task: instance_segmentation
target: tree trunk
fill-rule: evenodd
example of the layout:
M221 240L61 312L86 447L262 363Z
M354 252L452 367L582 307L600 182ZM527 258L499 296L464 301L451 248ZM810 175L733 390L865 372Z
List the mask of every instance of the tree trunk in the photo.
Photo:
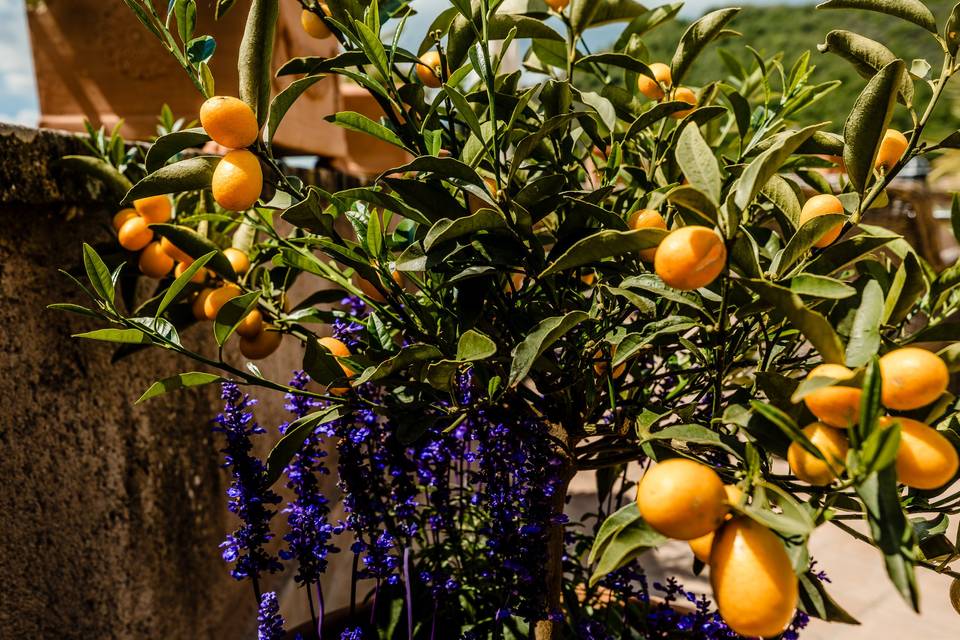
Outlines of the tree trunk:
M546 604L548 613L559 611L561 607L561 593L563 573L562 558L564 547L564 525L559 524L551 527L547 538L547 562L545 580L542 591L546 593ZM574 444L561 425L552 425L551 436L564 443L568 448L560 453L566 462L561 470L561 485L553 500L553 513L562 513L565 506L568 486L576 471L575 461L566 452L573 451ZM563 623L549 620L538 620L535 625L534 634L535 640L558 640Z

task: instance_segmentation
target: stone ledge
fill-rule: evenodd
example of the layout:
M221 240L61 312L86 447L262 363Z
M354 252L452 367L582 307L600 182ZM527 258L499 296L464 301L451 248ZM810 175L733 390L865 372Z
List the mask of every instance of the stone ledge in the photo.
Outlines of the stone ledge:
M98 181L91 180L85 175L68 169L60 164L59 159L66 155L86 153L86 149L77 135L61 131L45 129L36 129L0 123L0 183L0 204L53 205L79 205L104 204L109 199L108 192Z

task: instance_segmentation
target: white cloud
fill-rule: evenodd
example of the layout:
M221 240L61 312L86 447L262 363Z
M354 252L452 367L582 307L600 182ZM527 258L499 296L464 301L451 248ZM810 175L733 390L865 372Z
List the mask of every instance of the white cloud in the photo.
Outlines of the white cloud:
M36 127L39 120L39 113L34 109L22 109L11 115L6 113L0 112L0 122L4 122L9 123L32 127Z

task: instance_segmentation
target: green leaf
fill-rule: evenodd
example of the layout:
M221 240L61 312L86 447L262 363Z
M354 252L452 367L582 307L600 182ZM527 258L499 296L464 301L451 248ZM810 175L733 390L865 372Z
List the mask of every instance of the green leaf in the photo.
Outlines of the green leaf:
M383 379L415 363L438 359L442 357L442 352L433 345L415 343L402 348L398 354L372 367L368 367L358 379L357 384Z
M945 26L943 37L950 55L956 57L960 48L960 2L953 7Z
M933 33L937 33L936 21L934 15L921 0L829 0L817 6L817 9L858 9L883 13L897 17L917 25Z
M111 272L97 253L89 244L83 242L83 260L86 273L89 281L94 290L107 304L107 308L112 308L114 303L115 291Z
M787 245L775 261L777 276L782 277L795 265L797 261L809 252L821 238L838 225L842 225L847 220L847 216L843 214L827 214L810 219L791 237Z
M814 445L790 416L775 406L755 400L751 400L750 404L754 411L777 427L794 442L819 460L826 461L824 455L816 445Z
M68 303L54 303L46 305L46 308L50 310L63 311L100 319L100 314L93 310L76 304Z
M181 42L185 44L191 40L196 27L197 15L196 0L174 0L174 11L178 32Z
M323 202L325 194L315 187L309 186L307 192L307 197L290 207L281 215L282 219L289 223L312 233L326 237L333 237L335 233L333 228L334 220L332 215L323 212Z
M683 174L691 185L709 196L713 203L719 203L722 185L722 179L720 168L712 150L703 138L698 127L694 126L685 126L676 143L675 153L677 162Z
M163 379L152 384L134 404L139 404L147 400L164 394L171 391L187 388L206 385L224 380L221 376L213 374L201 372L187 372Z
M860 625L859 621L847 612L827 593L824 583L809 571L799 575L799 586L800 608L809 615L830 622L835 622L854 625Z
M743 284L755 292L764 300L773 306L776 311L783 314L804 336L818 351L825 362L841 364L844 362L844 350L839 337L833 327L821 314L807 309L798 295L783 287L759 280L744 280Z
M222 346L233 333L239 324L250 310L254 308L261 295L261 291L252 291L228 300L218 312L214 324L214 335L218 345Z
M880 346L880 332L884 303L884 296L881 286L875 279L867 280L861 298L861 303L854 318L846 351L846 366L855 368L866 364L877 352Z
M156 310L155 316L159 317L167 308L171 304L176 300L179 295L187 286L196 273L211 259L217 254L213 251L201 256L189 265L180 276L176 278L167 289Z
M707 14L688 27L681 38L671 63L672 79L674 86L680 85L690 67L705 47L720 35L726 25L740 10L739 8L730 8L714 11Z
M873 541L884 555L887 572L891 581L906 602L912 606L915 611L919 611L919 596L914 569L915 555L914 549L915 535L905 516L899 500L895 470L892 466L870 475L859 485L855 487L857 494L863 502Z
M677 207L691 212L710 224L716 224L718 220L717 202L697 188L687 185L681 185L671 190L667 195L666 200Z
M954 193L953 196L951 206L951 225L955 239L960 243L960 193Z
M658 547L666 542L667 538L655 530L641 519L637 519L632 521L613 535L611 540L605 544L594 571L589 582L591 587L608 574L623 566L647 550Z
M857 292L855 288L839 280L823 276L808 274L802 274L792 278L790 282L790 290L795 294L828 299L844 299L854 296Z
M903 322L916 303L928 292L929 286L922 267L915 253L909 252L899 267L885 301L883 323L896 326Z
M526 377L536 360L549 348L572 328L589 319L589 315L582 311L571 311L565 315L547 318L541 321L512 351L512 361L508 386L514 387Z
M170 158L188 148L200 147L211 139L202 128L192 128L173 132L160 137L150 146L145 158L145 165L148 173L153 173L163 167Z
M595 537L587 562L592 565L603 552L615 535L631 524L640 520L641 516L636 501L632 501L606 518L603 522Z
M241 99L251 107L257 116L258 124L262 126L266 120L269 106L272 74L272 61L275 35L279 12L279 0L251 0L251 3L238 56L239 94Z
M205 189L210 187L214 170L220 158L216 156L200 156L183 160L164 166L149 174L141 180L128 191L121 201L121 205L129 205L135 200L145 197Z
M483 207L474 214L453 220L444 218L435 223L426 234L423 243L424 250L429 253L431 249L443 243L481 231L487 231L507 228L506 221L501 213Z
M59 160L63 166L99 180L118 198L122 197L132 186L131 182L112 165L105 161L91 156L66 155Z
M335 381L342 380L346 377L345 372L338 359L314 337L310 336L307 340L302 364L304 371L316 382L322 385L328 386Z
M882 68L868 83L857 99L844 126L844 138L845 142L843 158L851 182L858 193L863 194L869 185L880 144L889 124L895 105L898 92L905 70L905 66L902 60L895 60Z
M476 330L470 329L463 333L459 338L458 343L456 360L461 361L472 361L483 360L496 354L497 350L497 345L490 337Z
M720 434L704 426L697 424L681 424L679 425L672 425L651 433L644 433L640 438L639 445L655 440L675 440L683 443L720 448L738 457L742 457Z
M174 245L192 258L198 260L211 252L214 254L208 258L205 264L213 271L230 281L236 281L237 277L229 260L212 241L190 228L171 224L161 223L163 224L151 224L150 228L159 235L166 238Z
M367 134L390 144L406 150L404 143L392 130L372 120L368 117L356 112L350 111L344 111L324 117L327 121L349 130Z
M72 337L94 340L130 344L150 344L151 340L148 336L138 329L114 329L102 329L73 335Z
M888 64L896 60L897 56L880 43L853 32L842 30L835 30L828 33L824 44L818 45L818 49L822 52L831 52L851 62L861 76L868 79L873 77L877 72ZM902 100L906 105L912 104L914 91L913 82L909 74L904 73L902 77L899 90Z
M570 12L570 20L575 33L581 33L588 28L616 22L630 20L644 15L649 12L644 6L633 0L574 0Z
M742 210L746 210L765 186L778 172L784 163L797 149L804 142L825 125L821 123L809 126L797 131L779 134L772 146L755 158L747 167L737 182L736 193L734 203Z
M278 480L294 455L300 450L307 437L315 433L319 427L342 417L350 410L344 405L335 405L325 409L297 419L288 426L283 436L269 453L267 460L267 469L264 480L264 487L270 487Z
M860 416L858 423L848 430L851 442L854 448L858 448L877 430L880 416L884 414L881 403L882 382L878 359L875 355L868 363L865 370L861 387Z
M565 270L601 261L605 259L656 247L667 234L666 230L648 228L629 231L604 230L582 239L574 244L537 277L543 278L549 275Z
M300 96L324 76L312 75L294 81L278 94L270 103L266 129L265 140L268 145L272 144L274 136L287 112Z

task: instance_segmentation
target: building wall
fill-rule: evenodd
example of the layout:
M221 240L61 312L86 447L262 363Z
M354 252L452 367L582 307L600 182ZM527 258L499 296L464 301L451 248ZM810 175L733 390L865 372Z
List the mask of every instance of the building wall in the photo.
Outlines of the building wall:
M210 424L219 404L218 387L212 386L165 395L138 406L132 404L155 379L196 368L184 358L151 348L111 364L112 345L72 339L71 334L95 328L95 320L45 309L50 302L85 302L75 286L57 269L82 270L81 243L111 242L110 217L116 208L98 185L57 166L58 157L82 152L78 140L58 133L0 126L0 479L0 566L5 577L0 609L0 638L166 639L249 638L256 612L249 585L236 583L229 575L217 546L237 522L225 509L226 472L219 467L221 442L211 435ZM300 363L300 347L290 340L262 368L266 375L284 380ZM256 417L271 428L285 420L282 395L263 391ZM185 343L212 356L217 352L208 326L194 326L183 335ZM278 576L266 585L285 592L286 576ZM287 607L296 622L304 609ZM241 363L232 350L228 358Z

